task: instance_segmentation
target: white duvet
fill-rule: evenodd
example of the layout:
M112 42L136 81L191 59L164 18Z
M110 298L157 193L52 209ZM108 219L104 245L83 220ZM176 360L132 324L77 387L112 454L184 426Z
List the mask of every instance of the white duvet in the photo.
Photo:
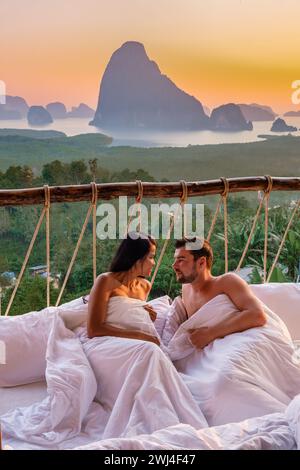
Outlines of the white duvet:
M224 338L215 340L202 350L197 352L188 339L188 329L204 326L211 326L237 311L235 306L226 295L218 295L200 309L191 317L180 326L168 344L169 353L177 369L181 374L203 412L210 426L220 425L233 421L241 421L245 419L271 413L283 411L294 396L300 393L300 366L299 361L294 361L294 347L288 331L281 319L273 312L264 305L264 309L267 315L267 323L262 327L249 329L243 332L229 335Z
M177 370L159 347L152 343L135 340L107 337L88 339L85 328L79 328L76 334L67 329L59 316L54 316L47 347L47 367L46 374L48 395L43 401L24 408L20 408L1 416L4 443L20 449L40 448L45 449L93 448L106 449L204 449L271 448L290 449L299 446L300 397L291 400L300 390L300 367L292 361L292 344L280 320L271 313L267 326L217 340L200 352L188 350L184 337L187 324L181 326L169 344L170 352L179 348L175 363ZM211 321L233 306L227 297L219 296L206 305L208 310L199 309L198 316L203 321ZM189 320L198 321L197 315Z
M46 374L48 395L43 401L24 408L20 408L1 416L2 429L4 442L16 448L68 448L97 439L136 435L142 433L150 433L167 426L183 423L191 425L197 429L207 426L207 422L189 390L180 377L172 363L155 343L112 337L87 339L85 328L80 329L77 336L65 327L62 319L58 316L54 316L47 347L47 365Z

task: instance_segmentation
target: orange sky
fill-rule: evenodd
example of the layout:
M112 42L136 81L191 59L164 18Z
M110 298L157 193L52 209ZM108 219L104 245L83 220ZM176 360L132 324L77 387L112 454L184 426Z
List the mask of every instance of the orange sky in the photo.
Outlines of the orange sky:
M68 107L84 102L95 108L97 103L100 81L106 65L112 53L126 41L133 40L143 43L150 58L158 63L161 71L174 81L178 86L199 99L203 104L212 107L229 102L255 102L272 106L277 112L300 109L291 102L292 82L300 79L300 35L299 30L300 0L50 0L0 0L0 79L6 83L7 94L23 96L30 104L46 104L51 101L63 101Z

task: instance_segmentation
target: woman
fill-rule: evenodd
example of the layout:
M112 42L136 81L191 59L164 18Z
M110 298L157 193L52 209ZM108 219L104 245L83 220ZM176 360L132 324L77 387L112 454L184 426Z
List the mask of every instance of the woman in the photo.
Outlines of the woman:
M150 283L144 278L150 276L155 263L156 242L147 235L141 237L136 233L130 233L121 243L111 264L110 272L99 275L89 297L89 310L87 334L90 338L81 338L83 348L93 370L97 381L97 390L95 399L101 406L101 415L96 423L102 428L99 432L103 439L112 437L129 436L153 432L158 429L180 423L187 423L198 429L206 425L206 421L187 387L169 359L158 345L160 344L153 323L156 314L147 306L145 301L150 290Z
M145 303L151 287L150 282L144 278L149 277L155 264L156 242L149 236L131 231L121 243L111 264L109 272L101 274L96 280L89 298L89 310L87 331L89 338L104 336L111 336L149 341L159 345L160 343L153 325L156 315L152 308Z

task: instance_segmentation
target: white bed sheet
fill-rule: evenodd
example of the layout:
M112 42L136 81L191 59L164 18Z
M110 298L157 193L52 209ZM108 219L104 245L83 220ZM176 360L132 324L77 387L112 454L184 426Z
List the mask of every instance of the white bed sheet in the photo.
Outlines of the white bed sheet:
M0 387L0 416L18 407L27 406L31 405L36 402L43 400L47 395L47 386L46 381L41 381L43 382L38 382L14 387L4 388Z
M234 424L230 422L221 426L208 427L199 407L187 387L178 378L172 366L155 345L136 341L135 346L129 344L123 349L119 338L99 338L85 343L68 330L60 319L55 318L47 349L47 388L45 382L4 389L0 389L0 411L4 443L18 449L69 449L73 448L124 449L253 449L291 449L299 447L300 396L281 412L250 418ZM112 375L116 370L101 366L102 354L110 355L110 347L122 360L122 366L115 392L113 411L109 399L110 389L103 388L104 380ZM132 375L126 384L126 362ZM168 421L164 422L164 411L167 406ZM156 413L151 404L154 396L154 403L158 403ZM132 363L137 372L136 379L132 369ZM179 393L180 401L175 400ZM93 401L96 395L99 402Z

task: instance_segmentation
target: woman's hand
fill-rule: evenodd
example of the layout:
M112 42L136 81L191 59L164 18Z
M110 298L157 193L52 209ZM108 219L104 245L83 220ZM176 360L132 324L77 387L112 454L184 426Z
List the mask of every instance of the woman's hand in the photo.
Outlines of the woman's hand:
M148 304L142 307L149 313L149 314L152 321L153 323L156 320L157 314L153 308L149 305Z

